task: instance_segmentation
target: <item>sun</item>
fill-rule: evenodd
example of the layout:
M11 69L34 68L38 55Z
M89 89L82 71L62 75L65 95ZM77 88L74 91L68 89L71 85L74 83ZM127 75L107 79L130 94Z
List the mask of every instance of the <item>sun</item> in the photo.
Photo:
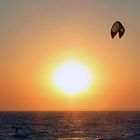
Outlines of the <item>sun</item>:
M56 87L58 89L61 91L62 91L71 96L73 96L85 91L90 87L91 83L91 73L89 69L83 64L75 60L71 60L69 61L68 61L63 64L59 65L59 66L56 70L53 75L53 83Z

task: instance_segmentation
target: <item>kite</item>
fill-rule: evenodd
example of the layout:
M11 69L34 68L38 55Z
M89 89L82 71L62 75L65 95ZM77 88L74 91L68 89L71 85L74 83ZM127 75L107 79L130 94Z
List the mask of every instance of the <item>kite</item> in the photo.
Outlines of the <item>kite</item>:
M125 31L125 29L122 24L118 21L116 21L113 25L111 29L111 35L112 39L116 36L117 32L119 34L119 38L120 38L124 35Z

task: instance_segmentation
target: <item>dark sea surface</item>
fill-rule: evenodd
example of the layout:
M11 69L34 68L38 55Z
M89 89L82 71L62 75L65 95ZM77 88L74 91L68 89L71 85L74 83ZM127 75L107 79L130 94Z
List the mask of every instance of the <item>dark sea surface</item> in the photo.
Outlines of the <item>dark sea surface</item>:
M99 138L102 140L140 140L140 112L0 112L0 140L99 140ZM17 133L14 132L17 127Z

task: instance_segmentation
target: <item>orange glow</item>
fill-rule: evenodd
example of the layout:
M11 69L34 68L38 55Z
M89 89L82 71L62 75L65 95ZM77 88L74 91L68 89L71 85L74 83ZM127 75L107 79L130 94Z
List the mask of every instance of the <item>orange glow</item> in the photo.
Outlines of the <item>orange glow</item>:
M137 14L140 9L139 7L134 8L134 2L125 4L125 2L120 6L119 2L113 1L106 5L103 0L94 2L90 0L80 1L76 1L62 2L57 1L55 2L45 0L47 1L37 1L33 2L25 1L19 1L16 5L13 3L8 1L1 4L1 30L0 63L0 110L47 110L51 111L68 110L122 110L129 109L131 110L140 108L140 85L140 60L139 36L140 32L139 28L140 18L137 17ZM114 21L120 18L126 27L126 35L121 39L116 38L112 41L110 34L110 29ZM73 70L72 79L72 83L68 83L67 79L71 79L69 72ZM65 83L64 85L60 79L65 71L64 78ZM75 70L75 64L68 62L72 60L76 60L77 65ZM81 70L82 73L83 83L79 80L81 76L79 74ZM113 2L115 7L111 8L111 3L113 7ZM71 66L73 68L65 68ZM132 11L135 12L132 16ZM125 12L121 12L125 9ZM134 10L129 10L133 8Z

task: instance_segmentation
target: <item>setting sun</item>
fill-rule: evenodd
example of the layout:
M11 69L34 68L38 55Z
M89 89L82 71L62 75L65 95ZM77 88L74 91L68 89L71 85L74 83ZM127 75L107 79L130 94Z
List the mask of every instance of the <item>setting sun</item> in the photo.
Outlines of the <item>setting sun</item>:
M58 67L54 73L53 78L53 82L56 87L61 91L62 91L71 96L76 95L82 92L83 92L89 88L91 84L91 77L92 77L90 72L88 68L84 65L77 61L72 60L67 62L63 64L62 64Z

